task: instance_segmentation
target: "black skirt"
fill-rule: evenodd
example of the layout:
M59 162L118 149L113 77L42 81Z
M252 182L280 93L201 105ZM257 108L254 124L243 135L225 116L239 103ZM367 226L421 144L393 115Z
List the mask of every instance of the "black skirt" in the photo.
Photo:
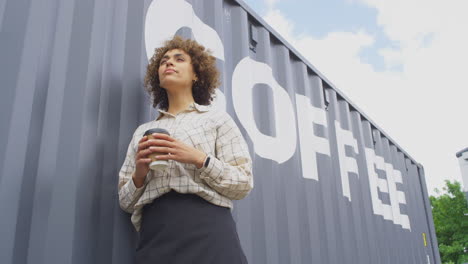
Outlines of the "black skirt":
M143 206L142 222L139 241L136 253L137 264L187 264L191 263L202 264L241 264L248 263L242 250L234 221L230 209L215 205L195 194L182 194L172 190L170 192L156 199L150 204Z

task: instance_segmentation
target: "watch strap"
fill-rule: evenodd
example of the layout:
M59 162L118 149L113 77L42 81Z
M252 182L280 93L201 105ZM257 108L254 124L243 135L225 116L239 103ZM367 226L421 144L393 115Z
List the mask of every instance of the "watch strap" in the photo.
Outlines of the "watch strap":
M204 167L208 167L210 159L210 156L207 156L206 161L205 159Z

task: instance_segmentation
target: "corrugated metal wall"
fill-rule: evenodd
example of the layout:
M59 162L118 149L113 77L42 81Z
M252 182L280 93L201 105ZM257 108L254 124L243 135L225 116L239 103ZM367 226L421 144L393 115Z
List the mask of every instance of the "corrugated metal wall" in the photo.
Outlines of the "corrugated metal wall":
M161 41L176 34L193 37L214 51L223 80L217 106L226 109L238 123L249 145L254 162L255 189L247 198L235 203L234 215L243 247L250 263L440 263L437 245L422 168L372 122L335 87L242 2L225 0L160 0L148 1L102 0L0 0L0 7L0 196L0 263L132 263L137 235L131 226L129 216L119 209L117 195L117 174L132 134L137 125L157 116L141 86L149 54Z

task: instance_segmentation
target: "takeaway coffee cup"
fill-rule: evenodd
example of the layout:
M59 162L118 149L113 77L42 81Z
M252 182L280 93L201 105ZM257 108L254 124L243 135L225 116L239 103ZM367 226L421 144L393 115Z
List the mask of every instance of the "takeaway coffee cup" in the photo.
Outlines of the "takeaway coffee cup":
M149 155L149 156L152 160L152 161L149 166L150 169L155 170L164 170L167 166L169 161L165 160L157 160L156 157L158 155L165 155L168 153L161 153L155 152ZM160 128L154 128L156 129L151 129L147 130L144 134L144 136L148 136L148 139L154 139L153 135L154 133L158 133L170 135L168 131L164 129Z

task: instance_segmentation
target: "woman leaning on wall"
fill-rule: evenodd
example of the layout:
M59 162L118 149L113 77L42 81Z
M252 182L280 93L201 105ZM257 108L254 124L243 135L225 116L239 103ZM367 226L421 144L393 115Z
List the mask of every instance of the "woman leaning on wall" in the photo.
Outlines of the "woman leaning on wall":
M248 263L241 247L235 224L231 212L233 205L232 200L240 200L247 196L253 188L252 161L245 140L232 118L225 112L216 110L210 106L219 82L219 74L215 65L216 60L205 48L193 40L175 37L165 42L164 46L156 49L149 63L144 83L153 100L153 105L161 113L157 119L141 125L136 129L129 145L126 157L119 174L119 200L121 208L132 215L131 220L140 236L136 252L137 263L219 263L228 264ZM149 164L154 160L149 156L156 153L156 161L167 161L167 168L151 170ZM169 133L144 133L151 129L164 129Z

